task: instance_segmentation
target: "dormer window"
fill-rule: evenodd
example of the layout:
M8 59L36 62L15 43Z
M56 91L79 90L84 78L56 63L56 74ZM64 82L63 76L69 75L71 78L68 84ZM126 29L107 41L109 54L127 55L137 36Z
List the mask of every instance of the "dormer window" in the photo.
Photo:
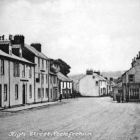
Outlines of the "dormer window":
M134 74L130 74L128 78L129 78L129 82L134 82Z

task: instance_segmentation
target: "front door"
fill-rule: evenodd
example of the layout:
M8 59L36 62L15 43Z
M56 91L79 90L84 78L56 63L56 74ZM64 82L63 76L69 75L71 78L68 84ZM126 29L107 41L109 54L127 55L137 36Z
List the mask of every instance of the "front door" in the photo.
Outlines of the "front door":
M0 83L0 108L2 105L2 87Z
M25 98L26 100L25 95L25 85L23 84L22 90L23 100L23 104L25 104Z

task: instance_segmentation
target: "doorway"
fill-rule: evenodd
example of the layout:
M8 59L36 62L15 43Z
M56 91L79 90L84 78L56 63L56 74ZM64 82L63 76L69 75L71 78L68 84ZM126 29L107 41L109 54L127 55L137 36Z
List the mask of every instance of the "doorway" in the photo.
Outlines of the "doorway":
M2 87L0 83L0 107L2 107Z
M26 88L25 90L25 85L23 84L22 90L23 100L23 104L27 103L26 102L25 94Z

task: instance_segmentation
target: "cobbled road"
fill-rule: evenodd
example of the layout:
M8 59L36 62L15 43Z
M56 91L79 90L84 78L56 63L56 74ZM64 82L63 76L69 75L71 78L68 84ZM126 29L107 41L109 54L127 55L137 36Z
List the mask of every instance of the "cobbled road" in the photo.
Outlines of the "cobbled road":
M117 103L113 101L111 97L102 97L100 98L78 98L74 99L62 100L62 102L57 105L48 107L44 107L39 109L26 110L15 113L8 113L0 112L0 140L59 140L116 140L140 140L140 103Z

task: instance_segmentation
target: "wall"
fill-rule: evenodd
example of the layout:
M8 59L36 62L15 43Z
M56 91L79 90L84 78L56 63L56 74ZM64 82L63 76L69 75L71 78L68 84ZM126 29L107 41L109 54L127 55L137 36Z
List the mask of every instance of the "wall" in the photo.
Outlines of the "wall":
M22 63L20 63L20 77L16 77L13 75L14 71L13 72L14 68L14 65L12 61L10 63L10 101L11 99L10 104L10 106L21 105L23 104L23 83L25 86L25 104L30 103L34 103L34 68L33 66L28 64ZM15 99L15 85L18 85L18 99ZM31 66L32 72L32 76L33 77L29 78L29 66ZM29 97L30 94L28 93L30 93L29 88L30 85L32 85L32 98ZM22 77L23 64L25 65L25 77Z
M1 107L9 107L9 61L4 59L4 75L0 74L0 83L2 88L1 95ZM4 84L7 84L7 101L4 101ZM0 67L1 65L1 58L0 60Z
M95 76L94 80L92 75L88 75L86 76L79 81L79 92L80 92L82 96L99 96L99 86L96 86L96 81L98 81L98 80Z
M33 58L35 59L34 61L36 65L35 68L35 102L44 102L48 101L48 93L46 93L46 89L48 89L48 71L49 67L48 64L49 66L48 59L46 64L46 60L41 58L40 59L40 67L38 64L38 57ZM39 98L38 95L38 88L40 88L42 97ZM44 77L44 82L42 82L42 77L41 75L45 76ZM38 78L41 80L38 82L36 82L36 78ZM44 67L43 69L42 63L42 59L44 62ZM44 95L43 97L42 91L44 88ZM47 78L46 80L46 76L47 74ZM40 74L40 78L39 76Z

